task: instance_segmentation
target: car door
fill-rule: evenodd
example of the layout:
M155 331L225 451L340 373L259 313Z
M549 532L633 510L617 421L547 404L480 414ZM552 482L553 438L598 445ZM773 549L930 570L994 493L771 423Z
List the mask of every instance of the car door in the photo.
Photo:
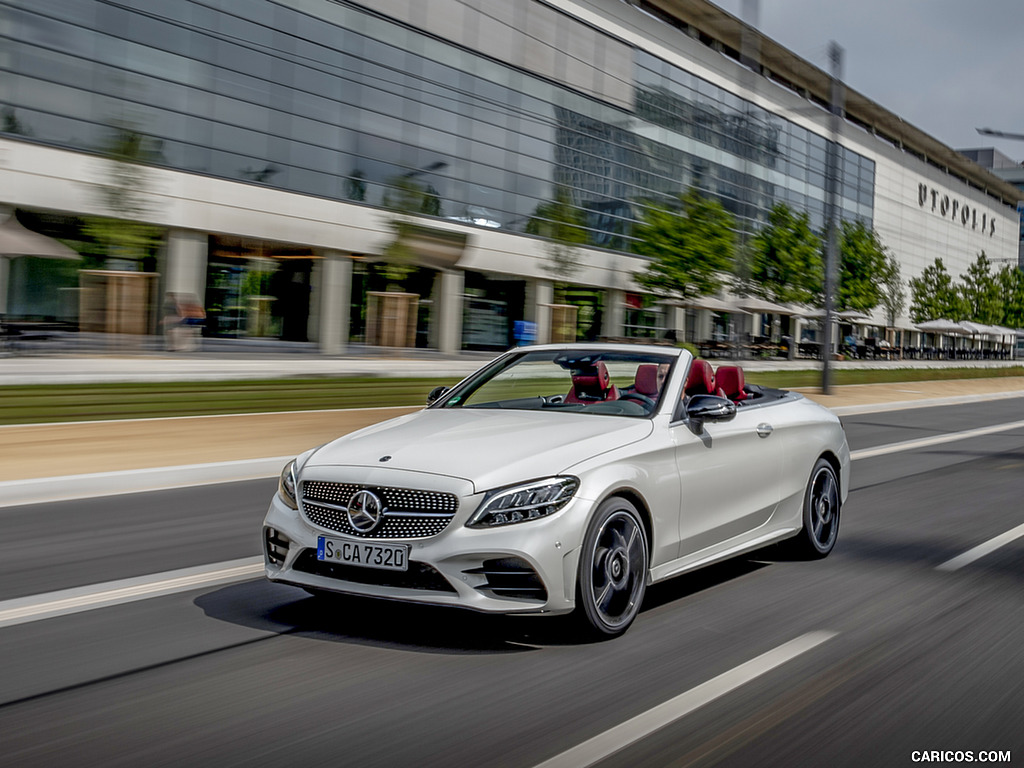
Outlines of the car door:
M705 423L697 434L686 421L675 421L671 427L681 487L681 505L679 523L680 546L679 557L686 557L710 548L728 548L720 545L751 533L768 521L780 501L782 471L784 456L772 417L777 408L739 405L732 420L715 423Z

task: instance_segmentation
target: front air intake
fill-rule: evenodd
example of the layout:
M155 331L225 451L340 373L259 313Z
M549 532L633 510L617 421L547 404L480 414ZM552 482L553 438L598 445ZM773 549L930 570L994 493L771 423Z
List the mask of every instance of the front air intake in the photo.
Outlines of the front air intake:
M287 556L291 541L287 536L273 528L268 527L264 529L264 543L266 556L270 563L279 566L283 564Z
M468 574L479 574L486 577L486 582L476 588L482 592L489 593L492 597L519 599L543 602L547 600L547 591L536 571L523 559L515 557L484 560L481 567L464 571Z

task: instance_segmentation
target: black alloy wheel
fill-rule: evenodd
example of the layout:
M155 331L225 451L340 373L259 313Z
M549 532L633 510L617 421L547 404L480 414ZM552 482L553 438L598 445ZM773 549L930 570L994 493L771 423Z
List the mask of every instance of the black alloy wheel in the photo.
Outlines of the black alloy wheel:
M577 586L577 615L586 634L604 639L621 635L632 623L639 611L645 594L649 562L647 536L638 512L633 504L621 497L612 497L601 504L586 533L580 559Z
M828 555L834 547L837 537L840 519L840 489L835 469L826 459L819 459L812 472L805 493L803 507L803 529L792 541L794 553L805 559L819 559Z

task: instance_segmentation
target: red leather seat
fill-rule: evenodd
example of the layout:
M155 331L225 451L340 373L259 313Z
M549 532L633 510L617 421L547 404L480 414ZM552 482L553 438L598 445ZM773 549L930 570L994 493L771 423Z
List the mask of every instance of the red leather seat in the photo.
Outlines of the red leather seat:
M634 383L633 391L651 398L657 398L659 389L657 380L658 368L658 364L642 364L637 367Z
M691 365L688 375L685 387L685 395L689 396L697 394L716 394L715 383L715 376L711 365L707 361L700 359L694 359Z
M725 397L736 402L746 400L749 396L744 389L745 384L743 370L737 366L720 366L716 372L715 383Z
M618 399L619 395L617 388L611 383L610 376L604 363L599 361L591 369L577 373L572 376L573 388L565 398L565 403L587 403Z

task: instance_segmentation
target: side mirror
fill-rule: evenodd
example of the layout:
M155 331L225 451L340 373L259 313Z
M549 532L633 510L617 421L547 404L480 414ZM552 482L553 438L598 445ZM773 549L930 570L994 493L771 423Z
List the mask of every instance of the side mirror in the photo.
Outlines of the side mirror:
M449 391L449 387L439 386L431 390L427 397L426 404L428 406L432 405L445 395Z
M735 403L724 397L712 395L693 395L686 406L686 414L691 426L695 432L700 432L705 422L724 422L733 419L736 413L736 407Z

